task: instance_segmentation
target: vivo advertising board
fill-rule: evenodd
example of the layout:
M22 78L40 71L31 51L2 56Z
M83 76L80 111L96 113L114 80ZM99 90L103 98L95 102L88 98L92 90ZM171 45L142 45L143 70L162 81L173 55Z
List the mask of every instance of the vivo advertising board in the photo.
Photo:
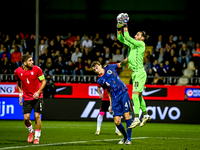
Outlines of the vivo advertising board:
M44 103L43 120L61 120L82 121L96 121L97 117L98 117L99 111L101 104L101 100L91 99L44 99ZM150 101L146 101L147 109L148 113L151 117L151 121L149 122L171 123L200 123L200 120L196 117L200 115L199 110L200 106L200 102L178 101L161 101L154 100ZM108 112L105 113L104 120L107 121L113 121L113 116ZM142 117L142 113L140 110L140 118ZM133 112L131 112L131 116L134 116ZM191 111L186 111L189 110Z
M5 119L14 120L21 120L25 119L23 117L23 110L22 106L19 105L19 98L13 97L0 97L0 119L4 119L7 120ZM30 119L33 120L34 120L34 111L32 111L31 114Z

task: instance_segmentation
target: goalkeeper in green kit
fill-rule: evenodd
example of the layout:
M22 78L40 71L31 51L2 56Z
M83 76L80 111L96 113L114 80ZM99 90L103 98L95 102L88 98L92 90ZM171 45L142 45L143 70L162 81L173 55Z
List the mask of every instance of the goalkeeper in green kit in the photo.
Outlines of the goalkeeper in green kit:
M123 60L121 64L125 64L127 63L129 64L129 68L132 69L132 73L133 87L132 99L134 104L134 110L135 116L134 120L130 126L127 128L135 128L136 126L140 126L140 127L144 126L147 121L151 119L151 118L147 113L146 108L146 104L143 98L142 93L145 87L144 87L147 77L147 75L144 69L143 65L143 61L145 49L145 45L144 41L146 41L149 37L144 31L140 31L135 35L135 39L131 37L129 35L127 23L129 19L128 14L124 13L117 15L117 36L118 40L129 47L128 53L128 57L124 60ZM142 109L143 115L142 121L140 123L139 116L140 108ZM123 33L122 35L122 31L123 29Z

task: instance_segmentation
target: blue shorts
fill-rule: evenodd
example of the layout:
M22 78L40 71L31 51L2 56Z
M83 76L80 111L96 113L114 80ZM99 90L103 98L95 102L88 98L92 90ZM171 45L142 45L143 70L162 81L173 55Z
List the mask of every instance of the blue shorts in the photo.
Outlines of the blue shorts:
M121 95L114 99L112 99L112 110L114 114L113 113L113 117L118 116L123 116L123 114L130 111L130 98L128 92L129 91L125 91L125 92L121 94Z

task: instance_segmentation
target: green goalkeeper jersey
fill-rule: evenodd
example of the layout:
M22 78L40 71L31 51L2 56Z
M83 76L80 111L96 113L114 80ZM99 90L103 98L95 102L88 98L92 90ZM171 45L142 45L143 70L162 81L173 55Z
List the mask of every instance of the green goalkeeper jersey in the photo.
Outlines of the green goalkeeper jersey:
M132 69L133 72L137 72L141 70L142 69L144 69L143 62L144 55L145 49L145 43L142 41L138 41L134 39L131 37L130 36L128 31L126 30L124 33L124 38L123 36L121 32L122 31L118 31L117 37L119 41L127 45L128 47L129 45L128 56L128 60L129 68Z

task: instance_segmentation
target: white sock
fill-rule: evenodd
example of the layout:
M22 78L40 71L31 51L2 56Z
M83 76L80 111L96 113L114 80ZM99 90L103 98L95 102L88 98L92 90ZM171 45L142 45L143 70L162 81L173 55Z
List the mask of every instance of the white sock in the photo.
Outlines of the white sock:
M103 120L103 116L101 115L100 114L97 118L97 131L100 131L101 125Z
M32 125L28 126L30 127L26 127L29 131L31 133L35 132L34 131L32 127Z
M146 118L148 117L148 114L147 114L142 117Z
M41 135L41 130L35 130L35 140L36 138L39 142L39 139Z
M134 120L137 121L140 119L137 117L135 117Z
M118 132L119 131L116 125L115 124L116 129L115 132Z

